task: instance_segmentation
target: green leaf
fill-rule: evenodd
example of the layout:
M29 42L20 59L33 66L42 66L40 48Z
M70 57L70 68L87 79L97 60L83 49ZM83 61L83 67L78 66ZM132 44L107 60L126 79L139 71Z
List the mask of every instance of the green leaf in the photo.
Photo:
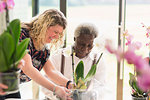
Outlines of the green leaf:
M2 42L3 38L2 40L3 37L1 33L0 38L0 72L5 72L3 71L7 70L7 63L5 59L5 56L3 52L3 47Z
M21 30L20 25L20 20L18 19L16 19L12 21L11 22L8 27L8 30L12 35L15 41L16 46L17 45L19 41L20 33L20 28Z
M26 39L19 43L20 31L20 20L18 19L16 19L12 21L7 28L7 30L3 32L0 36L0 72L4 72L8 71L12 69L16 69L17 65L19 62L27 52L26 50L30 39Z
M138 87L137 82L134 82L133 85L133 89L140 95L144 94L143 93L143 91Z
M5 56L1 48L0 50L0 72L5 72L7 69L7 64L5 59L4 58Z
M15 57L16 62L20 61L25 55L27 52L26 51L28 44L30 40L31 39L27 38L21 41L21 42L17 47Z
M132 87L134 81L136 81L135 76L131 73L129 73L130 80L129 81L129 85Z
M3 59L5 60L6 66L2 66L5 67L7 67L8 70L11 66L10 67L10 62L14 59L11 59L12 54L13 56L14 48L14 43L13 39L9 33L8 32L4 32L1 36L0 40L1 38L1 42L2 48L1 49L3 52L4 58Z
M130 81L129 79L129 84L132 88L133 89L137 92L135 94L139 96L143 94L144 93L139 87L137 84L136 76L134 74L130 73L129 72Z
M102 52L100 56L100 58L99 56L97 63L96 61L96 66L98 64L103 54Z
M95 62L97 63L93 65L88 73L85 78L85 82L90 81L92 79L96 72L97 66L97 65L99 62L103 54L102 52L101 55L99 57L97 62Z
M78 80L78 83L76 87L78 89L86 89L87 87L85 83L81 78L81 76Z
M84 66L83 61L80 61L77 66L75 71L75 75L74 76L76 81L75 81L77 85L78 81L79 78L84 79Z
M2 35L2 40L3 42L2 43L3 47L2 47L4 55L5 55L5 59L9 67L10 63L8 62L10 62L14 59L11 58L14 52L15 48L14 45L15 47L14 42L12 37L8 32L4 32Z
M94 64L91 68L89 72L88 73L85 78L85 82L90 81L92 79L96 72L96 66L98 65Z

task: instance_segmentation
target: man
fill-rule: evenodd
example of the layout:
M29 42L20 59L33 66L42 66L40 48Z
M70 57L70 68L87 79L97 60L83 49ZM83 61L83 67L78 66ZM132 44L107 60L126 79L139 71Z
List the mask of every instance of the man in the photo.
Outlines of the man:
M96 28L93 24L87 23L81 23L76 29L74 33L74 45L70 48L74 50L75 54L74 59L72 59L72 57L71 55L67 56L65 55L65 51L67 48L59 50L56 54L55 52L54 55L52 55L50 59L51 59L52 63L58 70L62 72L61 67L65 67L64 68L64 72L63 70L64 76L65 76L71 80L73 79L72 62L72 60L74 60L74 65L75 69L78 63L82 60L84 63L84 76L86 76L90 69L92 65L92 64L96 62L100 55L101 54L95 54L92 50L92 49L94 45L94 39L98 36L98 32ZM97 66L97 70L93 80L92 79L93 87L90 91L89 94L94 95L94 96L90 98L96 98L96 100L100 100L103 94L103 91L105 83L105 68L103 60L103 55L102 57L100 60L100 61ZM64 56L64 65L62 66L62 58L61 60L63 54ZM88 100L92 100L94 99L90 99ZM101 51L100 53L102 53Z

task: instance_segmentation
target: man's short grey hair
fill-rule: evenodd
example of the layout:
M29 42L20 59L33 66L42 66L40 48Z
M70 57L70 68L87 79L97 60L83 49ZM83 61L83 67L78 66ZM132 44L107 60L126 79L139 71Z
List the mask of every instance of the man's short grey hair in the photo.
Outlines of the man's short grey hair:
M83 23L81 24L75 29L74 36L76 38L80 36L82 34L88 34L86 35L90 34L94 36L95 39L98 35L98 31L97 27L93 24L89 23Z

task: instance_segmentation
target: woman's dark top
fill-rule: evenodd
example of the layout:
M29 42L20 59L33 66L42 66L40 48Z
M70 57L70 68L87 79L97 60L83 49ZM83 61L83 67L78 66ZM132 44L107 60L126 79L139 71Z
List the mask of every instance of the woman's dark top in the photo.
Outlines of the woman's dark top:
M45 48L44 49L39 51L35 49L33 42L29 35L29 31L23 28L21 30L21 34L19 42L20 41L21 41L25 39L26 38L30 38L30 40L29 44L27 48L29 51L28 53L31 57L33 66L40 71L41 70L48 59L50 55L50 53L49 49ZM22 72L21 71L20 80L22 82L26 82L32 80Z

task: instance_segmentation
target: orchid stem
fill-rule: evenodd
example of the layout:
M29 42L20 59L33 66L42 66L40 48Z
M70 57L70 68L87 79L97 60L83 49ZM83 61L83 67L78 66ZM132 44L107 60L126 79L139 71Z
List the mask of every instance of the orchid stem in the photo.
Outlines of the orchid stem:
M76 85L75 81L74 72L74 59L75 53L73 47L72 48L72 56L71 54L72 58L72 66L73 78L73 84Z

